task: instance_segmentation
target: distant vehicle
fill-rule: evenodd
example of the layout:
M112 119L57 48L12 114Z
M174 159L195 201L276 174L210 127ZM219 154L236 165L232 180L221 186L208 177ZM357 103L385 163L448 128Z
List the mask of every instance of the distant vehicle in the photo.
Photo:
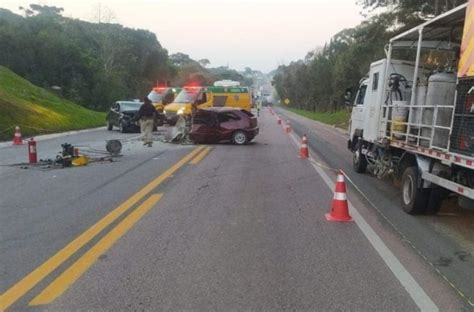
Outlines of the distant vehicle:
M228 80L222 80L218 81L215 81L213 85L215 86L226 87L236 87L240 86L240 82L236 81Z
M197 108L222 107L234 107L243 109L250 112L251 108L251 98L249 90L247 87L213 87L191 86L187 86L179 93L174 102L168 105L164 109L164 113L166 120L169 124L174 125L180 115L186 116L190 116L192 112L192 104Z
M137 101L118 101L113 104L106 117L107 124L107 128L109 131L113 130L113 127L118 127L121 133L140 131L140 128L138 122L134 120L135 116L143 102Z
M164 107L168 104L172 103L176 97L183 88L162 87L158 86L159 87L154 87L148 95L148 97L152 102L155 107L158 114L157 122L155 126L160 126L164 124L165 120L163 113L164 111Z
M255 138L259 131L257 119L253 114L243 109L231 108L208 108L206 109L199 109L194 116L190 134L190 138L196 143L206 143L231 142L235 144L242 145L246 144Z

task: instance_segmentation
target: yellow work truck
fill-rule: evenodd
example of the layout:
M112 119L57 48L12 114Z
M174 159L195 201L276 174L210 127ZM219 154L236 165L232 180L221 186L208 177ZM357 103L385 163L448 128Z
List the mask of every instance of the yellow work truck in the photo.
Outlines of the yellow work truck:
M181 88L163 87L154 87L148 95L148 97L154 106L158 113L159 117L157 121L157 126L162 126L165 120L163 115L164 107L169 104L173 102L177 95L182 90Z
M251 96L248 87L233 86L229 87L217 86L202 87L204 86L185 86L171 104L165 106L164 111L165 121L173 126L180 115L191 115L193 105L197 108L220 107L234 107L243 109L250 112L251 108Z

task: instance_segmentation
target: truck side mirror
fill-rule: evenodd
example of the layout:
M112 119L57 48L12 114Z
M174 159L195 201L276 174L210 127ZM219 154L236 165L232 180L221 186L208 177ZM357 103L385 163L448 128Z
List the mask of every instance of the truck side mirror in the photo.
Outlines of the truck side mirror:
M350 106L352 106L352 90L349 88L345 90L344 97L345 101L345 105Z

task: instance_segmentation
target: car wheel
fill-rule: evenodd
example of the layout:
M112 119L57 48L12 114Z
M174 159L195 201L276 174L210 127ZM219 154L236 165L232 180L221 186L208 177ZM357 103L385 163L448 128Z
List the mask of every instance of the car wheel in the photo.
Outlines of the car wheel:
M114 130L113 129L113 125L109 122L111 121L107 120L107 126L106 126L108 131Z
M121 120L119 123L119 131L122 133L126 133L127 131L126 125L125 125L124 121Z
M425 212L427 208L428 201L430 196L430 189L425 189L417 187L417 182L418 176L416 167L409 167L405 169L402 177L401 186L402 190L401 194L401 198L402 206L403 210L409 214L420 214Z
M366 156L362 154L361 149L362 151L362 147L360 142L358 142L353 153L353 168L355 172L360 173L365 173L367 166L367 161Z
M234 132L232 136L232 142L235 144L239 145L243 145L247 143L248 142L248 138L246 133L243 131L239 130L235 132Z

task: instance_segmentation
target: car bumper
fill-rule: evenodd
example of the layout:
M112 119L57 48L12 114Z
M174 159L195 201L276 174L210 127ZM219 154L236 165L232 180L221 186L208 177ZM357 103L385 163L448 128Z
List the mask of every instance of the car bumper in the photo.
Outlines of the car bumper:
M124 126L128 129L140 129L140 127L139 122L135 121L128 120L127 122L127 120L123 120L124 124Z
M248 136L249 141L255 138L259 133L259 128L257 127L246 131Z

